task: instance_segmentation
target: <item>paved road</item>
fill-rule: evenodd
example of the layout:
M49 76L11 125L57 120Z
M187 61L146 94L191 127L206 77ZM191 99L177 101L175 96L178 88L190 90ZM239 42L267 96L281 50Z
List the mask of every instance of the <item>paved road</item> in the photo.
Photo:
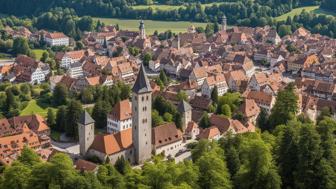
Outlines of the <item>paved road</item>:
M70 142L69 143L57 142L52 140L51 143L53 148L57 150L58 151L64 152L70 154L74 155L78 155L79 153L79 145L78 143Z
M183 153L176 157L175 158L175 163L183 162L185 160L191 160L191 151L187 151Z

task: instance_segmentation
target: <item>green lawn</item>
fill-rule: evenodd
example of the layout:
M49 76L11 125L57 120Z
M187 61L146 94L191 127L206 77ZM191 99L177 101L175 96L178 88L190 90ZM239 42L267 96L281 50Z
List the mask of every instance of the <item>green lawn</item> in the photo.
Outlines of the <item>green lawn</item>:
M195 23L184 21L160 21L148 20L144 20L147 34L153 34L156 29L159 32L163 32L170 29L171 31L176 33L181 32L186 32L188 27L192 25L196 27L200 26L205 27L207 23ZM93 18L96 20L101 20L99 21L106 23L104 24L111 25L118 24L121 29L126 30L134 31L138 31L139 24L139 20L116 19L110 18Z
M287 13L280 16L274 18L278 21L282 21L287 19L287 17L295 17L293 16L298 15L304 10L308 12L312 12L316 14L320 14L331 15L336 16L336 13L330 12L319 8L319 6L305 6L307 7L302 7L294 9L291 11Z
M48 108L42 108L44 107L39 106L36 100L31 100L25 108L21 111L20 115L27 115L38 114L44 117L46 117L47 116ZM51 107L48 107L50 108L55 111L56 111L56 109Z
M37 61L38 60L40 60L42 56L42 54L46 51L42 49L33 49L32 51L35 53Z

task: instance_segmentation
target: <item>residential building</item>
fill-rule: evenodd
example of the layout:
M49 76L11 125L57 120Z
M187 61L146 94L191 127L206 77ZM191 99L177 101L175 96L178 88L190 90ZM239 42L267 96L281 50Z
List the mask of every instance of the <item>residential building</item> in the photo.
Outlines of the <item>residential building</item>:
M258 106L263 109L269 114L271 113L271 108L272 110L274 103L275 105L275 97L271 94L261 91L247 91L243 96L248 99L253 99Z
M257 119L260 112L261 111L258 105L257 105L253 99L245 99L241 106L239 107L238 112L242 113L243 117L244 124L249 122L253 124L256 124Z
M237 71L232 71L226 74L225 76L229 89L233 91L244 91L247 86L248 80L248 79L243 70L235 70Z
M127 99L117 103L113 108L111 113L107 115L107 132L110 133L116 133L126 129L132 128L132 110L130 101Z
M60 52L56 54L56 60L58 60L60 65L60 67L67 69L71 66L70 65L75 63L79 61L84 57L85 57L85 52L84 50L80 50L78 51L71 51L63 53L64 52Z
M41 158L44 160L47 160L52 151L50 147L51 147L49 135L50 133L49 127L47 126L46 122L41 116L37 115L32 115L30 116L19 116L8 119L4 118L0 120L0 164L6 165L10 164L17 159L25 145L30 148L31 148L39 154L41 154Z
M176 154L182 149L183 149L183 143L182 145L183 140L182 133L181 131L177 129L174 123L168 123L161 125L157 126L152 129L152 140L153 150L155 155L162 154L163 154L167 157L175 157Z
M62 33L58 32L53 32L55 33L47 33L45 36L45 42L50 46L69 46L69 37Z
M218 74L216 75L210 76L206 78L206 79L203 83L201 89L202 95L207 97L210 98L211 96L211 94L215 86L217 87L217 91L219 96L221 96L225 94L228 90L228 87L225 79L224 74Z
M203 83L206 79L208 74L207 73L205 67L197 67L199 68L194 68L192 72L189 77L189 80L192 81L196 81L198 86L201 87Z
M67 72L67 75L72 78L79 78L84 76L83 67L82 69L83 64L80 62L75 62L77 63L70 64L69 68Z
M290 71L297 72L314 64L318 64L319 62L319 58L314 54L310 54L312 55L295 55L289 58L287 62L288 71Z
M213 140L217 141L218 140L221 138L221 134L218 128L214 126L212 126L208 128L202 130L198 136L198 139L202 139Z

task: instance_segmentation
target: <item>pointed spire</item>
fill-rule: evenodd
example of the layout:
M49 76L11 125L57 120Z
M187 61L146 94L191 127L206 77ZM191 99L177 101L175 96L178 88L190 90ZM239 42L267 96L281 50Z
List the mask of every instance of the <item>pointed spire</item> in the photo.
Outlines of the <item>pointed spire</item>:
M138 94L140 93L144 93L151 92L152 90L148 79L146 75L145 69L142 63L140 69L140 70L138 74L137 78L132 90L133 92Z
M225 13L222 18L222 31L226 31L227 29L227 16L226 18Z
M189 103L184 100L183 100L179 103L178 107L178 111L181 113L185 112L193 110L192 109L192 108Z
M177 37L177 49L180 49L180 32Z
M140 21L139 30L141 39L145 39L146 37L145 30L144 21L142 20Z
M89 113L85 110L80 116L78 122L79 123L83 125L87 125L93 123L95 123L94 119L91 117Z

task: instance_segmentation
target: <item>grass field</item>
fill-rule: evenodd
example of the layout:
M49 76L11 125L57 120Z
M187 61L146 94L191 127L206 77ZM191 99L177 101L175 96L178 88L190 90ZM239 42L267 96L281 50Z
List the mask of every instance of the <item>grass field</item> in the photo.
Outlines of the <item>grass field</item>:
M43 52L45 52L45 50L41 49L33 49L32 51L35 53L37 61L38 60L40 60L42 56Z
M26 107L26 108L21 111L20 115L27 115L38 114L44 117L46 117L47 116L48 108L44 108L38 105L37 101L35 100L31 100ZM55 111L57 110L53 108L50 109L53 109Z
M133 9L138 10L146 10L151 7L154 10L161 10L165 11L174 10L181 8L183 8L186 6L182 5L135 5L137 6L132 6ZM213 2L215 3L211 3L203 4L201 5L203 9L206 7L210 7L214 5L219 5L223 3L217 2Z
M207 23L195 23L183 21L163 21L145 20L145 27L147 34L153 34L156 29L159 32L163 32L167 30L171 30L171 31L176 33L181 32L186 32L188 27L193 24L195 27L200 26L205 27ZM139 20L134 20L106 18L94 18L95 20L99 20L104 23L108 25L112 25L117 24L119 25L120 29L134 31L138 31L139 24Z
M302 7L294 9L291 11L287 13L275 18L278 21L282 21L287 19L287 17L295 17L293 16L298 15L304 10L308 12L312 12L316 14L323 14L336 16L336 13L329 12L319 8L319 6L305 6L307 7Z
M133 6L131 7L135 10L145 10L149 8L150 7L155 10L175 10L185 6L181 5L135 5L137 6Z

